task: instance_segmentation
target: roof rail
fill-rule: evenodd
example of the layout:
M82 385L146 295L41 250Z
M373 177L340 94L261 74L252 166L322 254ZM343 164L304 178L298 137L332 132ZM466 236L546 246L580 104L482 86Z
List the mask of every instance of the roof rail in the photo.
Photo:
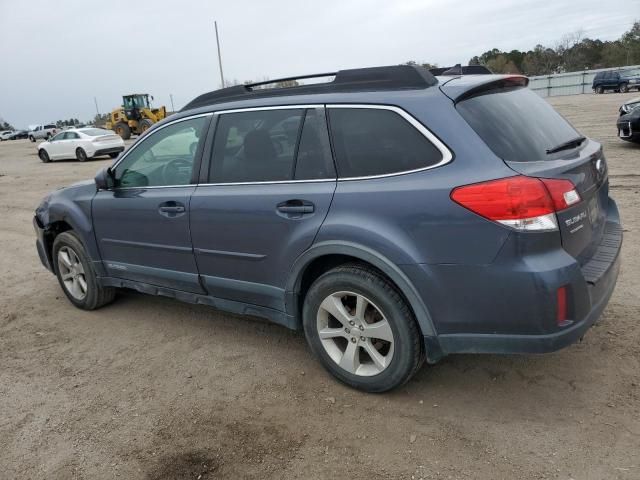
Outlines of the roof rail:
M183 111L224 102L264 97L272 97L286 95L298 95L324 93L409 89L421 89L436 85L438 81L429 71L419 66L405 65L374 67L357 69L341 70L337 72L316 74L284 78L249 84L233 86L209 92L197 97L181 109ZM314 84L272 88L259 88L265 85L304 79L326 77L335 76L334 81Z

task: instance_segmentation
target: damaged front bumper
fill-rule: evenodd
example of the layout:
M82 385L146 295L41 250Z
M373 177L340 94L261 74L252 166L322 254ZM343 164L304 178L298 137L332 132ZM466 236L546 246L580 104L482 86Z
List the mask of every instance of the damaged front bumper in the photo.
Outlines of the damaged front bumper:
M54 274L54 270L52 265L52 261L49 255L45 238L46 234L46 230L36 215L33 219L33 224L36 234L36 246L39 257L43 265L50 271Z

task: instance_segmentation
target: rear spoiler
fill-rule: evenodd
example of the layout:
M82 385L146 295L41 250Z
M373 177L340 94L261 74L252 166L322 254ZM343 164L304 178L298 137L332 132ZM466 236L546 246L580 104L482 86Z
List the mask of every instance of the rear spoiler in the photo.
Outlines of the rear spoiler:
M480 65L473 65L461 66L461 64L457 64L452 67L441 67L428 69L430 73L435 76L455 76L464 75L493 74L486 66Z
M527 87L529 83L529 79L521 75L487 75L481 76L458 77L453 78L445 83L439 88L455 103L457 103L464 100L487 92L493 90L508 88Z

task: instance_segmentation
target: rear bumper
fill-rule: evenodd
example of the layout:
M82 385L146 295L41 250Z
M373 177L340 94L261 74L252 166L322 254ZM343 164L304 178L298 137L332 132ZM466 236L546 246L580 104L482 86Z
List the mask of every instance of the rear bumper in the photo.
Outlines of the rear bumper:
M620 267L620 259L619 254L608 272L600 281L598 287L600 296L587 315L580 321L560 331L548 334L536 335L482 334L451 334L438 336L440 348L444 354L453 353L490 353L513 354L525 354L546 353L556 351L568 346L581 339L590 327L597 321L607 304L614 290ZM595 286L590 286L590 293L594 292Z
M126 148L123 146L119 146L115 147L107 147L99 149L96 150L93 154L93 156L97 156L106 155L114 153L121 153Z
M522 254L522 245L517 242L507 242L501 255L490 265L473 266L455 265L425 265L405 270L420 291L427 304L438 334L424 339L430 363L450 353L489 353L512 354L544 353L561 349L579 340L598 319L607 305L615 287L619 272L621 260L622 229L616 204L610 198L604 232L599 247L590 260L581 265L559 246ZM558 326L556 319L556 295L559 287L567 287L569 294L569 322L567 326Z

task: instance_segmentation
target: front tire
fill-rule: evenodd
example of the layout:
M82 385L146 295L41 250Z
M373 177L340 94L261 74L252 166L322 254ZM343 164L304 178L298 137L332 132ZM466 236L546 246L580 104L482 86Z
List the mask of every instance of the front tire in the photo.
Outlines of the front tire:
M117 153L113 152L115 153L110 153L108 154L110 158L114 159L118 157L119 153Z
M131 135L131 129L127 123L123 122L119 122L114 126L114 130L123 140L127 140L130 139Z
M85 162L87 159L88 158L86 152L80 147L76 149L76 156L77 160L81 162Z
M31 142L34 143L35 143L36 140L35 139L33 136L30 136L28 137Z
M81 309L92 310L102 307L113 300L115 296L115 289L111 287L103 287L98 284L96 275L93 269L92 264L79 238L71 230L60 234L55 238L53 246L53 262L56 275L65 294L72 304Z
M422 353L422 337L416 321L409 307L394 285L377 272L360 265L352 264L333 269L319 277L308 290L303 304L303 324L306 338L313 352L328 371L345 384L367 392L384 392L400 386L408 381L421 365L424 357Z
M597 86L596 92L599 94L603 94L604 92L604 87L600 86L598 88Z
M50 162L50 158L48 155L48 154L44 148L42 148L38 151L38 155L42 162L44 163L48 163Z
M153 122L149 119L145 118L139 122L139 130L142 135L146 131L153 126Z
M620 93L627 93L629 90L628 85L626 84L621 84L619 89Z

